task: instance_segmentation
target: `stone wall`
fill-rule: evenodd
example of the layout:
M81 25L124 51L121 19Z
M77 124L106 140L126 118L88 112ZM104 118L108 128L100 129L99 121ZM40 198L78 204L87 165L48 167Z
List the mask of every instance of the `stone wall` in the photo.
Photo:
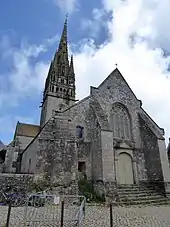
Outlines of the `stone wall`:
M145 121L139 116L140 130L141 138L141 142L142 140L141 146L143 150L145 161L147 172L148 177L150 182L155 181L163 181L162 169L160 159L159 149L158 144L157 137L147 125Z
M77 182L73 181L65 187L61 186L57 186L53 184L47 184L47 182L41 182L36 180L34 175L26 174L0 174L0 186L4 189L2 190L6 190L7 187L10 187L10 191L16 190L20 192L33 193L40 192L44 190L53 194L68 195L74 195L78 193L78 189Z
M38 149L38 138L36 138L29 146L22 155L21 169L21 173L34 173L35 171L37 158L36 157L36 153Z
M106 202L110 200L112 201L116 200L118 196L117 195L117 187L115 182L113 181L112 183L111 181L107 182L98 181L94 181L93 184L94 189L96 192L98 194L102 196L103 195L105 196Z
M96 116L96 113L94 103L91 96L87 97L68 109L63 114L71 119L74 126L76 129L76 125L80 125L84 127L84 142L88 142L92 144L90 145L91 153L91 163L92 175L92 179L98 180L102 180L103 175L102 172L102 158L101 137L101 125L104 121L101 120L99 123L99 117L103 116L102 114L98 113L99 116ZM87 151L86 149L86 153L87 155Z
M15 141L12 141L6 148L6 156L5 161L4 172L9 173L14 173L16 172L16 168L12 166L13 161L16 161L18 153L18 146L15 145Z
M98 100L102 109L103 109L105 114L108 118L109 122L110 121L110 117L114 103L120 103L124 105L127 109L131 119L132 125L131 124L133 138L135 145L136 148L140 148L140 136L139 129L138 114L137 114L140 109L141 103L136 97L118 70L115 70L104 80L98 88L91 88L91 94L94 98Z
M88 127L89 131L89 135L91 139L92 142L91 143L92 161L92 180L103 180L102 162L102 153L101 136L101 130L100 125L97 118L95 113L91 106L89 109L88 115L87 113L86 120L87 118L89 123Z
M78 141L77 142L77 149L78 157L78 161L85 161L86 165L86 171L87 179L90 180L91 180L92 176L92 171L91 167L92 163L90 162L92 162L91 151L91 144L90 142Z
M73 125L71 120L65 117L60 116L56 116L51 118L45 126L40 133L38 137L38 148L36 156L37 156L37 160L35 173L37 177L42 177L48 181L48 180L54 183L59 184L65 185L71 181L76 179L77 165L77 155L75 137L75 129Z
M1 173L0 176L0 184L2 188L5 188L7 186L11 186L12 188L16 188L25 190L27 191L28 189L28 192L30 187L31 189L33 182L33 175L19 174L9 174Z
M141 181L148 181L147 169L146 167L145 158L144 154L143 149L136 149L138 150L134 150L133 153L134 159L136 162L137 171L138 179L139 183Z
M69 118L72 122L74 128L76 129L76 126L79 125L83 126L84 128L84 141L86 142L90 142L91 140L90 136L89 135L88 124L90 123L88 119L86 117L88 113L89 109L89 105L91 98L89 95L88 97L87 97L79 102L75 104L62 113L61 112L61 116L65 116Z

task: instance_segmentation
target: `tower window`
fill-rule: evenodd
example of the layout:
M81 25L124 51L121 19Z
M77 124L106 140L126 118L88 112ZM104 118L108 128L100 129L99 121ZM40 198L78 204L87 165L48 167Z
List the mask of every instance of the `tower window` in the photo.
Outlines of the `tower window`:
M61 83L64 84L64 79L61 79Z
M52 90L50 91L54 92L54 86L52 86Z

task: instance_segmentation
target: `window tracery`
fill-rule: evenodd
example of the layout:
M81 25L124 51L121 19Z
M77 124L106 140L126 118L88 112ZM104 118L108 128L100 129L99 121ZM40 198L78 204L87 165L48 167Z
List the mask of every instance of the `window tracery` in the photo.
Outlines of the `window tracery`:
M111 115L112 121L113 136L116 138L131 139L131 126L130 117L128 112L124 106L120 104L115 104L113 107Z

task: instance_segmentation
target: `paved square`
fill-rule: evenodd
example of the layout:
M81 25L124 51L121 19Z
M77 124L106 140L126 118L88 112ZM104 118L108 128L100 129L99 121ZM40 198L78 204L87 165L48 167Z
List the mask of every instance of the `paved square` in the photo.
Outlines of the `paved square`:
M170 206L161 206L157 207L150 206L146 207L114 207L113 210L113 226L118 227L126 227L130 226L137 227L170 227ZM108 207L92 206L86 206L86 214L85 219L80 226L85 227L110 227L110 216ZM50 210L49 214L45 208L30 208L29 212L32 212L31 216L34 221L36 220L36 222L31 222L26 226L36 227L41 226L45 227L50 226L60 226L60 212L54 208ZM25 208L12 208L10 223L10 227L20 227L24 226L24 214ZM2 207L1 205L0 210L0 227L4 227L6 219L7 213L7 207ZM73 222L68 220L70 215L72 216L74 212L66 210L65 215L65 227L74 227Z

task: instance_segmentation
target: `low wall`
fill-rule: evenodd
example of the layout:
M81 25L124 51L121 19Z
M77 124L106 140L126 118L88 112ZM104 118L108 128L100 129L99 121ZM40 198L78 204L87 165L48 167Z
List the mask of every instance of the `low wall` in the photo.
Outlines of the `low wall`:
M73 181L66 185L52 185L54 184L49 185L47 182L43 181L38 181L36 180L34 175L28 174L12 174L0 173L0 187L1 187L5 190L6 188L10 186L12 192L15 188L18 191L32 192L36 192L45 190L49 190L54 193L55 192L56 194L73 195L78 194L78 185L76 181Z
M23 190L27 190L25 191L29 190L29 187L30 189L33 183L33 175L19 174L11 174L1 173L0 176L0 186L5 189L6 187L11 186L11 188L17 188Z

